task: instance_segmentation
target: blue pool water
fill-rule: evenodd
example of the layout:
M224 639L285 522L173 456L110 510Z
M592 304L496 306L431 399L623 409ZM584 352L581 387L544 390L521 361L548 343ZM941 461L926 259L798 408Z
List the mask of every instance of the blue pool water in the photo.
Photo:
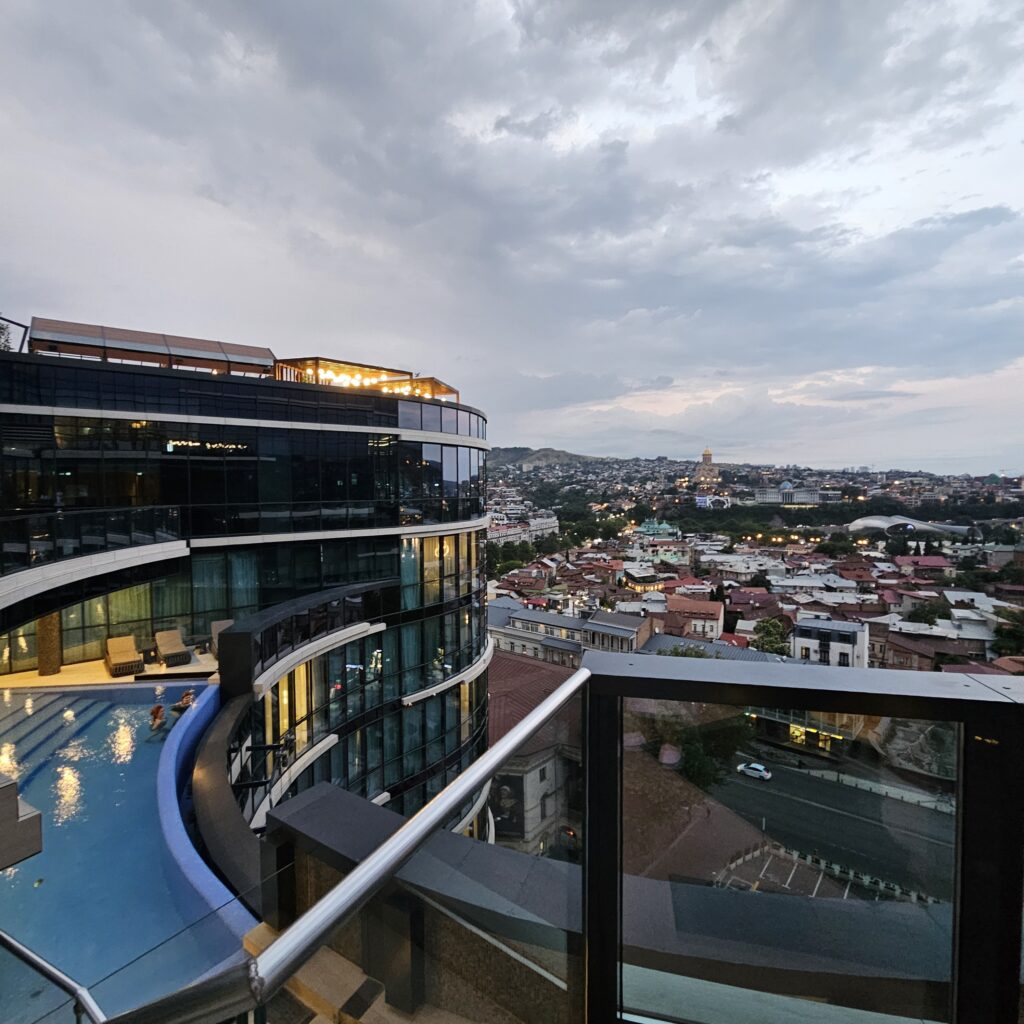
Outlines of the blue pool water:
M239 950L236 937L200 902L167 851L159 823L156 795L157 767L169 727L154 735L149 728L149 709L157 699L169 708L188 686L134 686L31 691L0 688L0 772L17 777L21 797L43 813L43 852L0 874L0 926L90 989L109 1015L181 987ZM53 991L0 956L0 1020L20 1024L37 1020L54 1001ZM155 952L136 960L141 953L159 946Z

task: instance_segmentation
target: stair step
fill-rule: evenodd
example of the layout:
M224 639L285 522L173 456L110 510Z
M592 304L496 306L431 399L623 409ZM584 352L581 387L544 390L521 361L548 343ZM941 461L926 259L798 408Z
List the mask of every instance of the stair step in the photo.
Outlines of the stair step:
M76 716L74 724L70 726L62 720L59 727L50 733L45 739L41 739L29 750L22 755L19 751L17 755L22 766L22 773L19 779L19 786L27 786L31 781L48 762L56 750L63 746L109 712L110 705L105 702L88 701L86 708L76 709Z
M66 695L53 695L33 698L33 712L30 716L24 712L24 700L16 698L17 706L6 710L0 717L0 742L18 742L21 736L52 715L62 710L66 702Z
M382 991L382 985L365 975L360 968L326 946L322 946L286 983L284 989L319 1018L346 1023L357 1021ZM243 946L250 955L255 955L265 949L279 934L265 923L260 923L243 938Z

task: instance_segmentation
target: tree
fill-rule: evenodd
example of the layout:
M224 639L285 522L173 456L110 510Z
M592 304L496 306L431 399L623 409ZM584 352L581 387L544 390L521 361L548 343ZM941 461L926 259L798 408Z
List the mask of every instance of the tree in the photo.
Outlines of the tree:
M766 653L783 655L789 653L789 646L786 629L780 621L774 618L765 618L758 621L754 629L754 637L750 644L755 648Z
M758 572L752 576L747 585L755 588L759 587L771 591L771 584L770 579L764 572Z
M835 541L831 540L820 543L815 547L814 551L825 555L828 557L835 558L850 554L856 550L854 544L847 537L840 541Z
M489 570L493 572L494 568L498 565L501 560L501 546L494 542L486 542L486 559Z
M1001 608L997 613L1003 621L994 630L995 637L992 644L993 650L998 656L1008 656L1024 654L1024 608L1015 608L1011 609Z
M948 612L949 606L945 600L935 599L926 602L910 612L904 617L906 621L921 623L925 623L929 625L934 625L937 619Z
M0 319L0 351L8 352L12 350L12 345L10 337L10 325Z
M701 658L718 657L718 654L713 655L709 654L704 648L700 647L678 644L668 649L659 649L656 653L661 656L665 656L695 658Z

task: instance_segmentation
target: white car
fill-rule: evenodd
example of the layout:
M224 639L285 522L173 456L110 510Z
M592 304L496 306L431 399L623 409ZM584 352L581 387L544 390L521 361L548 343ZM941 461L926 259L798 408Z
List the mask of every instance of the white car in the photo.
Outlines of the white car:
M770 770L760 763L752 763L743 763L737 766L737 772L751 777L767 781L772 778L772 774Z

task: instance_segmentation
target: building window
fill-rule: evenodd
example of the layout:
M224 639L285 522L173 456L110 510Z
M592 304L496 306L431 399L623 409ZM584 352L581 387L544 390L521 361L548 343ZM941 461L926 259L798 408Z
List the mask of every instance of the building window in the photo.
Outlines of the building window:
M803 660L810 660L810 648L807 646L802 646L800 650L801 652L799 657Z
M828 648L823 648L819 650L819 663L826 664L830 664L830 652Z
M545 782L547 778L547 770L546 766L542 766L539 770L539 782Z
M839 666L844 667L849 667L850 663L850 655L846 652L840 652L838 655L838 662Z

